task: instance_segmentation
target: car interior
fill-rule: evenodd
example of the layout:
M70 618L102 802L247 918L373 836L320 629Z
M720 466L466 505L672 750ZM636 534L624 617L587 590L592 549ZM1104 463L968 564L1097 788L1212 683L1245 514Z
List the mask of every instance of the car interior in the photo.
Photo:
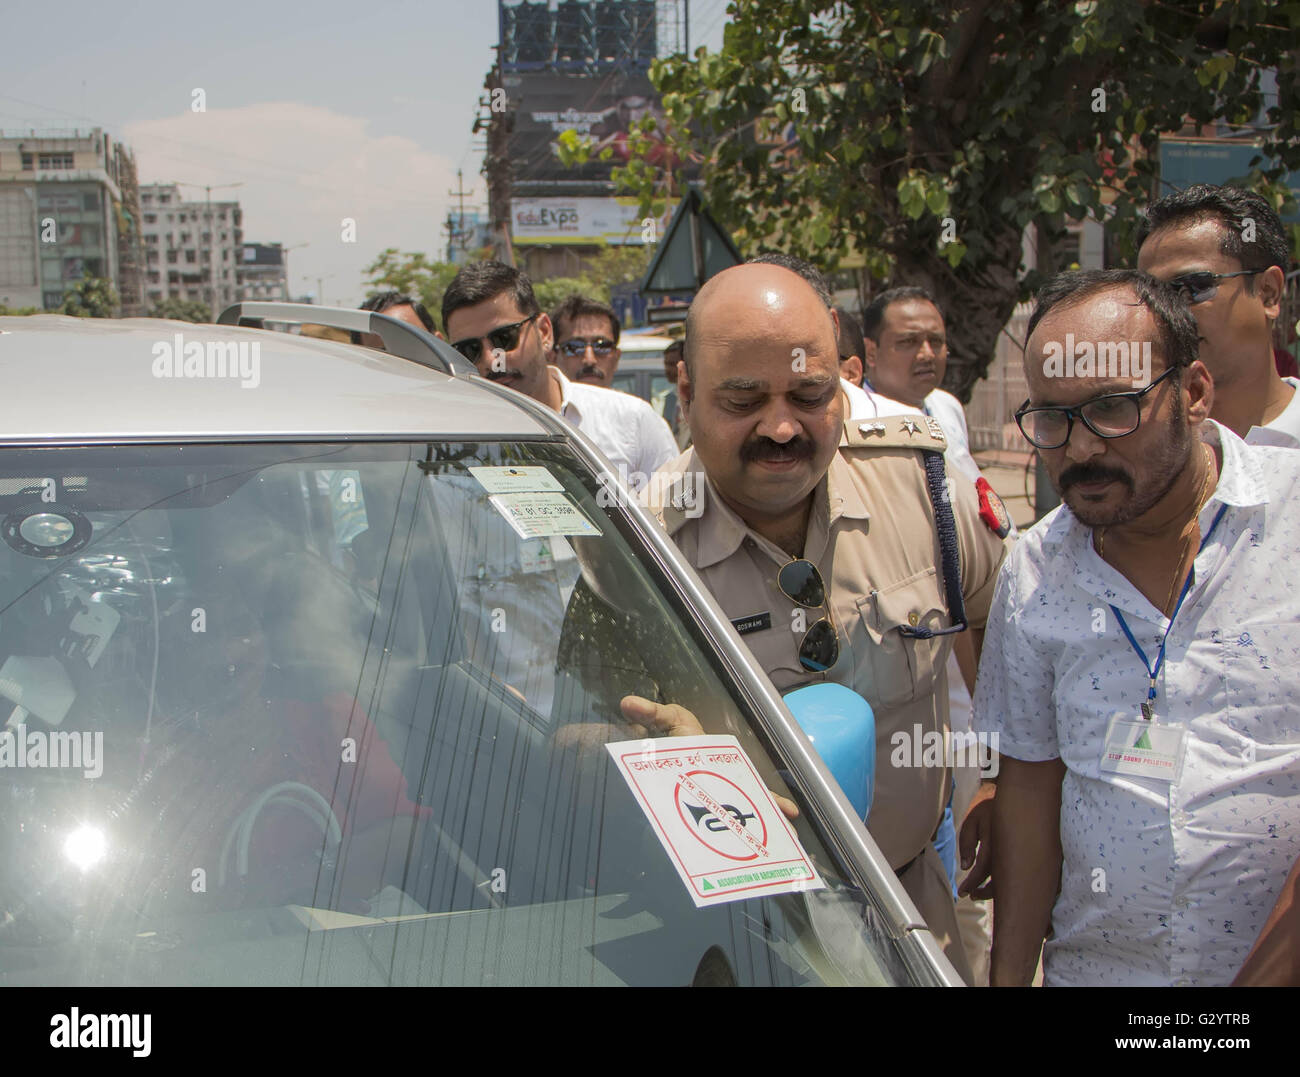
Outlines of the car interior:
M601 603L599 582L564 581L558 540L550 569L518 561L528 544L512 536L466 468L512 462L502 445L435 445L191 445L10 451L0 488L0 723L32 743L90 746L100 733L102 774L88 781L88 767L33 765L7 770L0 824L0 983L116 982L515 983L685 983L730 974L739 982L799 983L840 977L835 958L791 940L816 933L802 895L695 909L606 753L561 746L555 732L567 723L607 724L617 741L617 697L632 690L729 707L701 659L661 663L650 640L639 656L588 644L616 621L612 614L575 630L573 608ZM495 593L515 594L520 571L543 583L554 570L560 622L529 642L493 629ZM502 656L526 643L550 661L542 704ZM865 962L880 981L901 975L884 927L872 921L883 943ZM539 443L528 451L578 491L560 448ZM817 900L870 918L869 903L840 889ZM682 653L681 641L659 639L665 655Z

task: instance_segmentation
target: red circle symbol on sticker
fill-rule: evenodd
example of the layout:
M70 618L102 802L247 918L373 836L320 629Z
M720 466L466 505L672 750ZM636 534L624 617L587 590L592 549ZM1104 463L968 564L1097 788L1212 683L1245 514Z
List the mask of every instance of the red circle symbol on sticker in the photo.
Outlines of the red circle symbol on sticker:
M721 775L709 771L697 770L686 773L685 777L718 807L713 807L683 782L678 782L674 791L674 799L679 816L690 832L711 851L732 860L747 861L756 859L760 853L743 835L747 836L762 847L766 846L768 835L762 813L752 800L738 785Z

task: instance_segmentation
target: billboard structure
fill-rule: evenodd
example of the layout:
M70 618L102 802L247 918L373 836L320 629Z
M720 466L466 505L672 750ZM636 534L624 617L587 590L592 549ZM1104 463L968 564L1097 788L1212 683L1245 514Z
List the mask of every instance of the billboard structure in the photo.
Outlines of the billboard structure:
M599 77L548 72L528 72L502 76L505 87L515 107L508 149L514 189L520 194L542 193L529 190L529 185L562 182L608 183L612 169L629 162L629 128L649 115L655 118L661 131L664 119L658 95L644 71L624 68ZM556 141L567 130L594 141L591 159L584 166L565 167L559 160ZM647 159L654 166L668 165L668 150L661 142L658 149L652 148Z
M577 245L598 246L640 245L662 234L668 222L668 213L658 220L649 222L638 213L637 199L625 197L549 197L511 199L511 227L515 244Z
M499 0L499 58L485 85L493 94L502 89L509 109L487 115L488 143L484 169L488 181L491 234L500 256L513 259L514 246L525 248L523 263L535 276L576 272L581 261L609 245L641 244L663 228L664 220L648 223L637 217L631 200L618 197L611 173L631 160L632 128L648 117L655 119L659 135L649 134L650 148L642 157L653 167L671 168L675 163L662 136L664 118L659 97L647 74L654 57L686 52L686 0ZM559 158L559 139L571 131L592 146L585 165L564 165Z

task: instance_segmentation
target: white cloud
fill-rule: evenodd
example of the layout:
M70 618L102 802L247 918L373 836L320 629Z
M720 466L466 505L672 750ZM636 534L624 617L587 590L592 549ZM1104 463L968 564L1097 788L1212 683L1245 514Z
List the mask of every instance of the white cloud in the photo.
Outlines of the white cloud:
M244 240L310 245L289 255L291 292L316 291L316 277L322 277L325 301L354 305L363 296L362 271L385 247L422 251L437 259L444 246L442 227L450 202L446 192L455 186L455 165L446 157L426 151L409 137L369 135L367 120L300 103L282 102L180 115L126 126L123 138L136 152L141 182L180 182L213 185L212 200L238 199L243 209ZM356 243L341 242L343 217L356 221ZM181 188L187 198L202 200L206 192L193 186ZM233 189L217 188L238 181L244 185Z

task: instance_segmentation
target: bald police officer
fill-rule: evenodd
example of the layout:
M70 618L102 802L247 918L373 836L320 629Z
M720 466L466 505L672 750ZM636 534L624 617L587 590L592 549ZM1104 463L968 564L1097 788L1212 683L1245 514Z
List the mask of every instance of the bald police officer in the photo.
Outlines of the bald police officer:
M651 483L642 497L698 572L780 692L822 679L842 683L863 695L873 707L877 725L877 778L868 828L958 972L971 979L958 936L951 887L931 842L950 796L951 774L945 758L921 757L919 743L948 732L946 661L953 641L954 612L980 637L1004 551L1003 542L982 523L970 484L959 484L949 499L941 466L945 439L937 422L919 414L844 423L835 332L829 312L808 282L782 266L748 264L725 270L702 287L688 314L684 361L679 384L694 442L693 448L660 470L674 481ZM936 531L936 519L949 525L949 573Z

